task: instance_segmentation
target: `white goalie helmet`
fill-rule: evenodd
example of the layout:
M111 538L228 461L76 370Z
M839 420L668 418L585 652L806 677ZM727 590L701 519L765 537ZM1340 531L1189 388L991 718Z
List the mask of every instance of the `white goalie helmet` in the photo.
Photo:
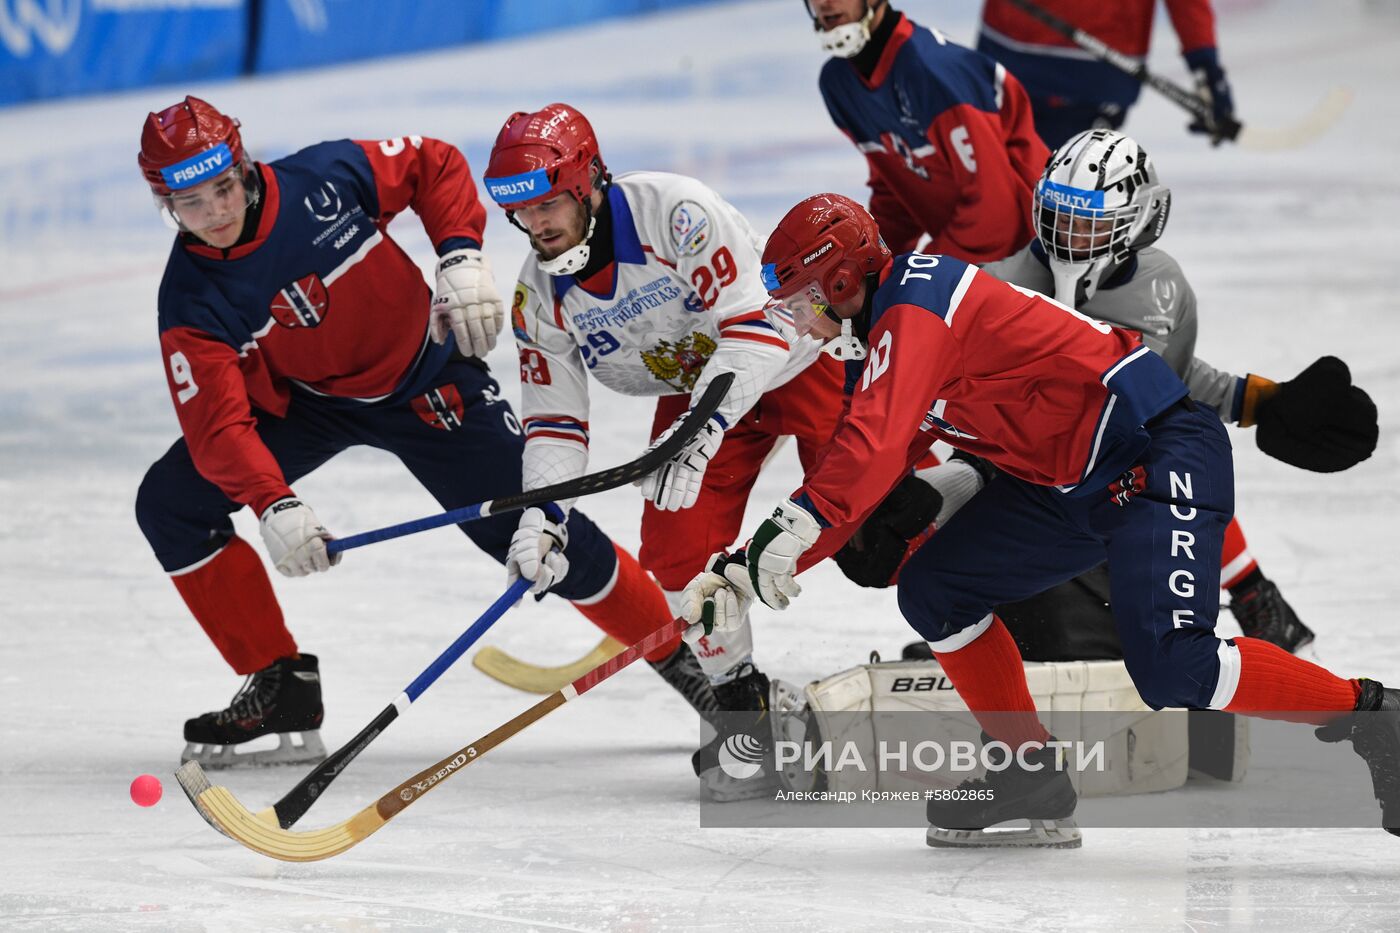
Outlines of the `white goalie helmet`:
M822 28L817 0L804 0L807 10L813 21L814 29L818 32L823 51L839 58L852 58L863 50L871 38L871 25L880 7L885 4L886 0L866 0L864 14L855 22L834 27L828 30Z
M1128 136L1108 129L1093 129L1077 134L1052 155L1032 197L1037 236L1047 255L1055 283L1055 300L1076 308L1094 296L1097 289L1137 251L1158 240L1164 229L1170 209L1170 190L1159 182L1154 166L1144 149Z

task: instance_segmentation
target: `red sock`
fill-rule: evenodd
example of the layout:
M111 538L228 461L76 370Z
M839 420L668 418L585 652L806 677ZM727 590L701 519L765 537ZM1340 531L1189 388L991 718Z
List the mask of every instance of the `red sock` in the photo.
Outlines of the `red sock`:
M601 630L625 645L633 645L673 619L662 590L628 551L614 544L618 562L617 571L612 581L598 594L585 601L574 601L573 605ZM662 646L646 654L647 661L660 661L671 656L680 644L679 635Z
M1221 588L1228 590L1237 585L1258 568L1258 563L1249 552L1247 542L1237 519L1233 517L1227 528L1224 539L1221 560Z
M1231 640L1238 651L1240 659L1238 685L1225 710L1253 715L1268 713L1268 718L1322 725L1336 718L1337 712L1351 712L1354 708L1361 688L1358 681L1341 678L1318 665L1295 656L1270 642L1241 636Z
M1002 621L994 615L990 627L966 645L954 651L935 653L935 657L987 734L1015 748L1027 743L1042 744L1049 739L1049 735L1037 718L1034 703L1029 692L1022 658L1014 640Z
M239 675L247 675L263 668L280 658L297 655L297 646L285 623L266 571L256 551L244 540L235 536L214 556L192 570L172 574L171 579L189 609L226 661Z

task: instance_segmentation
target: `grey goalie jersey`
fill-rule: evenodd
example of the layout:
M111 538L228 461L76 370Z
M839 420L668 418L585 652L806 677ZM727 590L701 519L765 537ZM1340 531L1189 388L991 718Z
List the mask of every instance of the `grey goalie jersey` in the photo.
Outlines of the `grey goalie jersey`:
M1187 385L1192 399L1216 408L1224 422L1239 421L1246 377L1219 370L1195 356L1197 332L1197 308L1195 295L1176 261L1169 254L1150 246L1137 252L1130 267L1099 286L1092 298L1077 310L1106 324L1139 331L1144 344L1163 358ZM1053 296L1055 284L1040 242L1034 241L1006 259L984 265L983 269L1003 281Z

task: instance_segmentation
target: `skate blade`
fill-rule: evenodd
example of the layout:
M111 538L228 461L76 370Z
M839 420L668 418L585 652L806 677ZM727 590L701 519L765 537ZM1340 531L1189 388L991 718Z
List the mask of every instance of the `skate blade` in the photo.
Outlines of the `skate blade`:
M274 749L238 752L240 745L228 745L188 743L181 756L181 763L198 762L202 768L209 770L260 767L288 764L318 763L328 757L318 729L300 733L278 733L278 746ZM302 739L299 745L293 737Z
M1065 849L1080 848L1082 844L1082 835L1074 819L1059 820L1029 820L1029 827L1002 829L946 829L932 826L927 830L926 841L928 846L938 848L1025 848L1029 847Z
M724 773L720 768L716 767L703 773L701 777L703 799L709 802L720 803L730 803L763 797L770 797L781 785L776 777L765 772L748 778L734 779Z

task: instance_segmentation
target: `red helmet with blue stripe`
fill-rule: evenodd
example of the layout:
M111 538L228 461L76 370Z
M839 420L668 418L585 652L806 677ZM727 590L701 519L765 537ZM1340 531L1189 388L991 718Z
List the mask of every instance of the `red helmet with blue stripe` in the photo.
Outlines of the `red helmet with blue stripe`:
M762 275L766 289L775 298L786 299L814 281L831 303L838 303L852 296L866 275L878 273L891 256L872 217L860 204L840 194L827 193L812 196L800 202L785 215L769 238L762 255Z
M554 102L535 112L516 112L507 119L494 144L482 181L492 199L508 212L566 192L585 205L593 190L606 184L609 178L593 129L581 112L566 104Z
M154 194L159 197L169 196L171 192L195 186L244 163L244 151L239 130L239 121L225 115L208 103L188 95L183 101L159 112L150 112L143 128L138 164Z

